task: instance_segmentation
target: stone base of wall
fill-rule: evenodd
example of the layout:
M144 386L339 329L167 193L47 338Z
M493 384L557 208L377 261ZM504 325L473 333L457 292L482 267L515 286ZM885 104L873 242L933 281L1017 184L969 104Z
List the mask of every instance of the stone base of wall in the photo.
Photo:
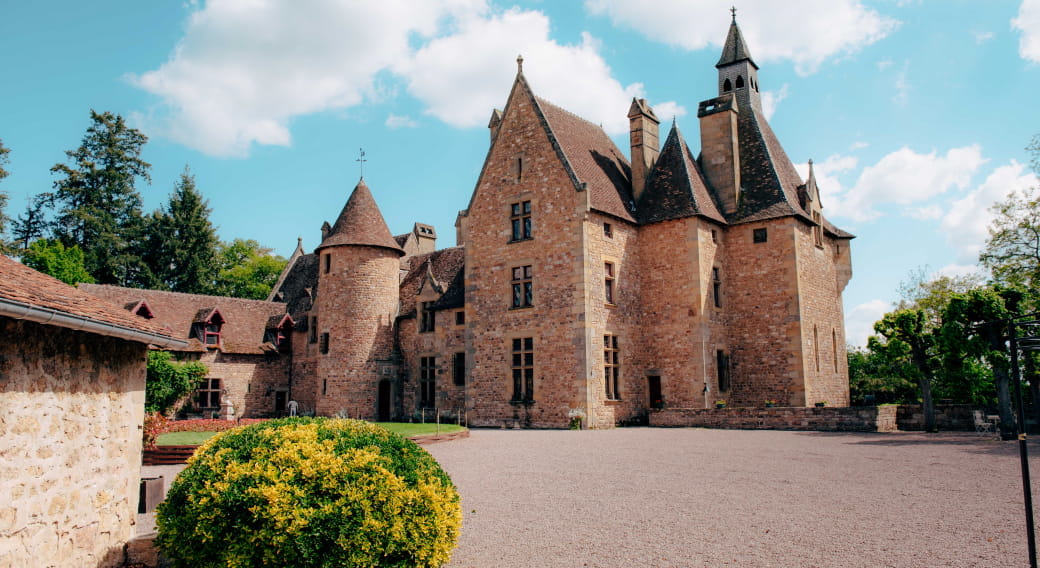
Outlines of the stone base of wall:
M699 409L670 409L652 410L649 415L649 425L655 427L703 427L725 429L757 429L829 431L889 432L897 430L897 406L880 406L876 407L812 407L808 408L802 407Z

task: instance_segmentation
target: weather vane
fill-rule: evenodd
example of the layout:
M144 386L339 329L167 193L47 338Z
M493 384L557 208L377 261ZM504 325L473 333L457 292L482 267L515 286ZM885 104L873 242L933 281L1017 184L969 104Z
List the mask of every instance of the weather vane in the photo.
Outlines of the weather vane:
M365 160L365 153L362 147L361 149L359 158L356 161L360 163L360 176L363 180L363 173L364 163L368 160Z
M732 14L733 21L735 22L735 17L737 9L736 10L735 6L732 6L730 10Z

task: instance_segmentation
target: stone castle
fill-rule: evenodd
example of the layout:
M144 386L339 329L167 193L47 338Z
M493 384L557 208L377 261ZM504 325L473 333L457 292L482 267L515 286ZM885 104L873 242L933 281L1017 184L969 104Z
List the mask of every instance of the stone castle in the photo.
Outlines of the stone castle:
M732 406L762 406L767 399L781 406L848 405L849 397L841 294L851 276L850 235L825 220L812 167L803 182L762 114L757 67L734 19L718 64L718 96L699 103L700 155L694 154L674 122L661 145L658 119L645 100L634 100L629 110L631 149L627 159L601 128L536 96L522 73L522 59L505 107L491 113L489 150L469 203L456 219L457 246L437 251L435 228L417 223L409 234L392 236L364 179L358 183L336 221L322 227L322 243L310 254L298 246L267 303L89 285L86 291L122 303L137 314L179 320L171 325L194 342L189 350L210 365L212 379L198 400L205 409L224 396L245 416L282 412L290 399L322 416L341 412L378 420L406 418L428 410L464 416L475 426L564 427L577 415L591 428L638 421L659 408L709 408L722 399Z

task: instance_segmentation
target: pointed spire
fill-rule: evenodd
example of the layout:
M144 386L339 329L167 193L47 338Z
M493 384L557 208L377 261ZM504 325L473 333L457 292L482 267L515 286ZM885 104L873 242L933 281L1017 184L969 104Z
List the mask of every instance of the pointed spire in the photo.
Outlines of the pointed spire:
M358 183L336 221L325 236L318 248L345 245L372 246L386 248L404 254L393 238L366 183L362 179Z
M720 59L716 65L717 68L746 60L750 62L757 70L758 66L754 63L735 18L736 8L731 8L733 17Z
M519 75L523 73L523 65L524 59L522 55L518 55L516 62L517 62L517 74Z

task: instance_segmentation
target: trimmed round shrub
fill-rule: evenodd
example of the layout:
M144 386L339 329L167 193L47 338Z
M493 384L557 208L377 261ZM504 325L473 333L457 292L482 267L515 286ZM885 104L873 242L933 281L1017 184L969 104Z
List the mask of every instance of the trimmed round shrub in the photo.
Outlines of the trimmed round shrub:
M157 509L158 546L174 567L434 567L447 563L458 536L461 519L459 497L449 477L427 452L411 441L364 421L322 418L286 418L221 432L202 445L173 483L166 499Z

